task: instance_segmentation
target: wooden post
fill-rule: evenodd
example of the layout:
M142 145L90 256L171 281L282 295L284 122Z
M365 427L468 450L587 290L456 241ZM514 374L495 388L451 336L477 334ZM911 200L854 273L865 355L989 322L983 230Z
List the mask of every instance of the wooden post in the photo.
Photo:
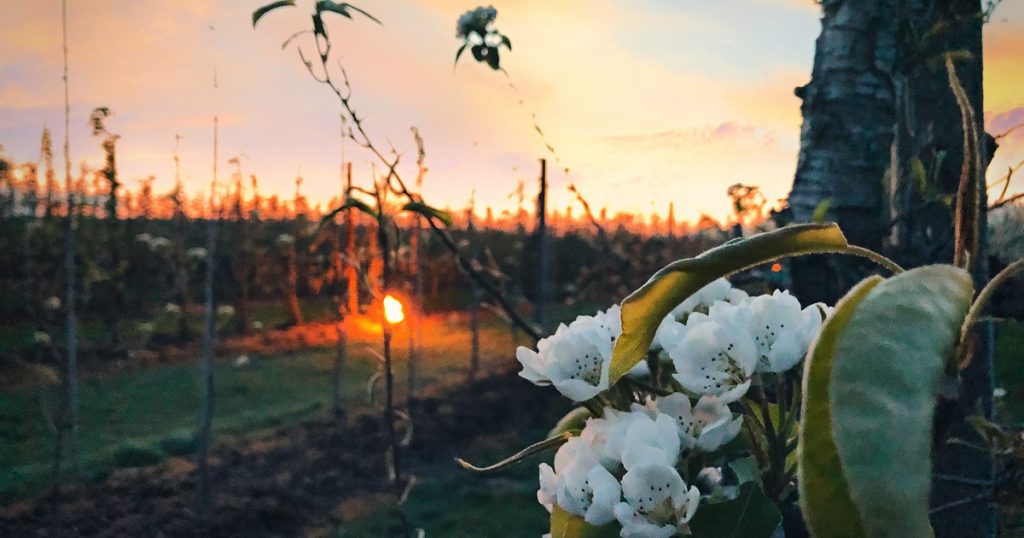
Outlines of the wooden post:
M549 257L547 235L546 210L547 194L546 159L540 158L540 189L536 203L537 212L536 241L538 253L538 262L534 318L535 323L543 327L546 322L546 310L550 295L549 282Z

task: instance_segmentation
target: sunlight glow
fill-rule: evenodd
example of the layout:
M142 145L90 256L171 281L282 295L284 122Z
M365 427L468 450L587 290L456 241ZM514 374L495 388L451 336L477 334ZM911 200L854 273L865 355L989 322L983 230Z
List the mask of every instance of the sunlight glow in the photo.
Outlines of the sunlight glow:
M393 325L400 323L405 319L404 311L402 303L392 295L388 294L383 298L383 304L386 322Z

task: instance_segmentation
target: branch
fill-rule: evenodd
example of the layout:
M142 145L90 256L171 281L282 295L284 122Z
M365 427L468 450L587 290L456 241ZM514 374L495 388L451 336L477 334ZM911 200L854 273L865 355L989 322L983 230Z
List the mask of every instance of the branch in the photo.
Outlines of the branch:
M1020 199L1024 198L1024 193L1019 193L1017 194L1000 200L988 206L988 211L991 211L1012 203Z
M314 80L328 86L336 96L350 118L355 129L349 131L349 139L368 150L389 168L385 181L390 188L392 179L396 182L398 191L411 202L424 203L421 196L413 193L408 189L397 170L398 156L392 161L379 150L367 133L363 124L363 118L357 114L351 103L352 89L350 81L344 66L339 59L338 64L342 78L342 86L338 85L331 76L327 63L330 46L329 40L325 39L326 45L321 45L321 40L317 39L317 47L323 71L323 78L317 76L311 64L300 51L300 56ZM509 301L461 252L457 244L446 230L438 226L434 218L425 218L431 229L454 256L460 268L489 294L505 312L515 325L535 341L541 338L540 331L521 317Z

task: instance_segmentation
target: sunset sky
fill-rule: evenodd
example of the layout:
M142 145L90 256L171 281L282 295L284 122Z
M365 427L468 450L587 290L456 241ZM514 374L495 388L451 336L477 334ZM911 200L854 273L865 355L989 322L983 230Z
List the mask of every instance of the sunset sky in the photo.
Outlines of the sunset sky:
M502 61L525 103L522 107L504 76L472 61L468 54L453 73L455 20L477 3L462 0L365 0L356 3L385 23L330 17L329 28L352 80L355 105L375 140L392 142L412 165L416 153L409 127L417 126L425 137L429 172L424 190L428 203L462 208L475 188L478 207L509 208L518 181L525 179L532 194L538 158L548 155L532 126L533 112L574 180L595 207L618 211L665 211L672 200L679 218L695 219L702 211L719 217L729 211L725 188L736 182L761 185L770 200L788 194L798 150L799 102L792 89L808 81L818 23L818 6L807 0L523 0L495 1L498 29L511 38L514 48ZM70 0L71 158L100 164L99 140L92 138L86 121L91 108L107 105L116 113L107 126L119 135L119 167L127 184L154 174L161 193L172 186L175 134L180 134L183 172L190 190L206 188L212 168L212 116L220 116L221 169L227 178L229 158L242 155L243 171L259 175L262 191L290 196L299 172L305 179L303 190L315 203L338 195L341 154L337 102L327 89L311 80L293 48L281 51L282 40L308 25L308 2L272 13L253 30L249 13L267 1ZM19 161L38 158L40 129L50 125L58 141L63 135L59 0L6 3L0 23L0 136L5 155ZM1000 133L1024 120L1024 0L1006 0L985 30L986 116L990 132ZM1024 127L1005 137L989 176L995 177L1024 158ZM345 154L354 162L357 181L368 181L371 157L348 143ZM570 201L564 173L551 173L554 206L563 207ZM211 85L217 69L220 89Z

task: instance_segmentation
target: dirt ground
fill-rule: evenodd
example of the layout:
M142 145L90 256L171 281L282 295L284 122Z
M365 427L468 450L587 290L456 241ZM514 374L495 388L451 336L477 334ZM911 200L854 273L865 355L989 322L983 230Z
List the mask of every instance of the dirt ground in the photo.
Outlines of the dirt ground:
M393 504L393 487L384 482L386 435L380 411L364 410L343 421L322 417L274 432L257 440L215 447L210 471L215 494L208 525L203 523L196 512L196 470L192 462L178 457L153 467L116 471L101 481L66 488L58 495L13 505L0 511L0 536L326 536L351 519ZM402 471L416 474L461 472L452 461L455 455L473 456L475 446L507 445L509 454L534 441L523 434L553 423L568 410L568 402L553 391L535 387L521 380L511 370L471 383L462 384L446 393L427 394L413 403L414 434L410 447L401 452Z

